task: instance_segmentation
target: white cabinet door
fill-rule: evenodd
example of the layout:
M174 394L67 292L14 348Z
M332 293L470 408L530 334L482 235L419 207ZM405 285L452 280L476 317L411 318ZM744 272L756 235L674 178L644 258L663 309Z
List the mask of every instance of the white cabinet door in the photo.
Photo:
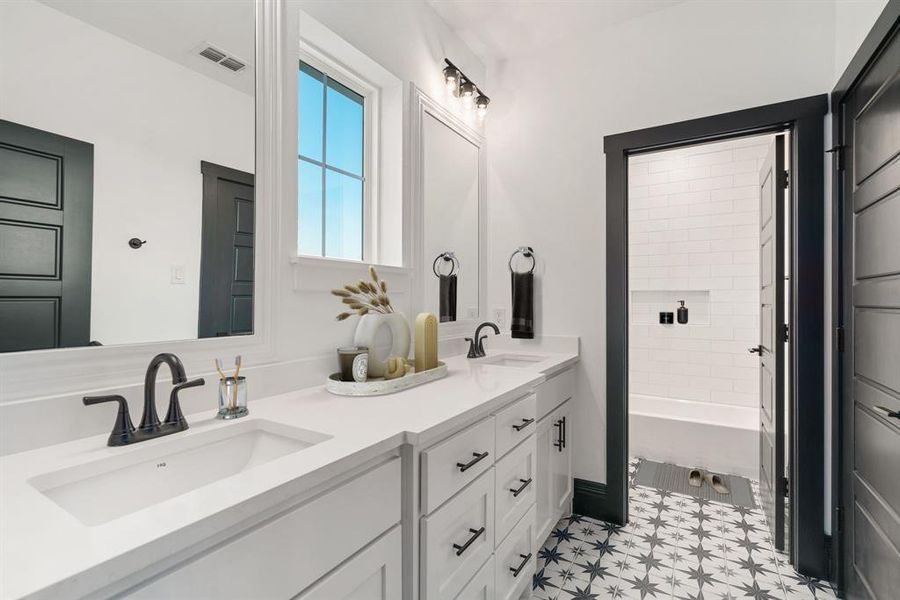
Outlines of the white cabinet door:
M553 440L551 446L551 465L553 484L553 500L552 509L556 519L568 513L573 491L571 437L572 423L570 413L571 402L567 401L552 413L552 420L551 436Z
M458 595L455 600L496 600L495 591L495 560L492 556Z
M499 461L495 467L495 545L499 546L513 528L535 503L535 459L536 449L534 438L530 437Z
M420 556L422 597L431 600L446 600L455 598L466 584L492 554L494 547L494 467L488 471L429 516L422 518L420 530Z
M554 499L552 470L555 450L552 444L555 438L556 427L553 426L553 414L551 413L539 421L535 434L536 440L535 481L536 509L535 541L539 548L556 521L556 509Z
M320 581L298 597L298 600L399 600L402 595L402 548L401 529L399 525L327 575Z

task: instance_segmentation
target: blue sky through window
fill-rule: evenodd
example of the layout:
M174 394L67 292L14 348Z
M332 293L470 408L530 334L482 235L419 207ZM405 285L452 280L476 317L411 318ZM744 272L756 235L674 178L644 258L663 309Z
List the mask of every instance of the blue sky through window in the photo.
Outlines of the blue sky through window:
M364 97L301 61L298 82L299 117L298 122L298 220L298 254L362 260L363 256Z

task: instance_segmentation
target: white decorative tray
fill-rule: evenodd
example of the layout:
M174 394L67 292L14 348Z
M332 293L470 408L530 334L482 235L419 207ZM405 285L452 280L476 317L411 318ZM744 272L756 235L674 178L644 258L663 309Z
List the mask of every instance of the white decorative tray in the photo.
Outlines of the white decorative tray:
M448 372L446 364L439 361L437 367L420 373L412 372L402 377L389 380L381 378L376 378L362 382L351 382L341 381L339 372L329 376L326 382L326 390L333 394L347 396L377 396L396 392L414 387L445 377Z

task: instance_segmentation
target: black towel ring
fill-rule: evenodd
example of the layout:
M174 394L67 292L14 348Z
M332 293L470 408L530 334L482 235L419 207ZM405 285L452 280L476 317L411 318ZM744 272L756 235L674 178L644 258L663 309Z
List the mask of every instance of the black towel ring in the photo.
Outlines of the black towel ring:
M433 271L436 277L442 276L438 270L438 262L442 259L446 262L451 262L451 271L445 276L450 276L455 274L459 271L460 265L455 253L447 251L442 253L435 258L433 262Z
M535 268L536 264L533 248L529 246L521 246L514 251L510 257L508 264L510 271L514 273L518 273L512 268L512 262L516 255L521 253L524 257L532 259L532 264L529 273L533 273Z

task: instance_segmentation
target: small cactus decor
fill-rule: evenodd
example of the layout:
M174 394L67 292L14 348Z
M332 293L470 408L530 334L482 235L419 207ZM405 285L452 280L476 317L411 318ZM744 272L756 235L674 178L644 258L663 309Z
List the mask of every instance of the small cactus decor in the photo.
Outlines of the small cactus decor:
M345 310L336 316L336 321L344 321L355 314L361 316L371 313L378 313L387 314L394 313L388 294L386 282L379 277L375 267L370 265L368 269L371 281L360 280L359 282L347 284L342 288L331 290L331 294L340 298Z

